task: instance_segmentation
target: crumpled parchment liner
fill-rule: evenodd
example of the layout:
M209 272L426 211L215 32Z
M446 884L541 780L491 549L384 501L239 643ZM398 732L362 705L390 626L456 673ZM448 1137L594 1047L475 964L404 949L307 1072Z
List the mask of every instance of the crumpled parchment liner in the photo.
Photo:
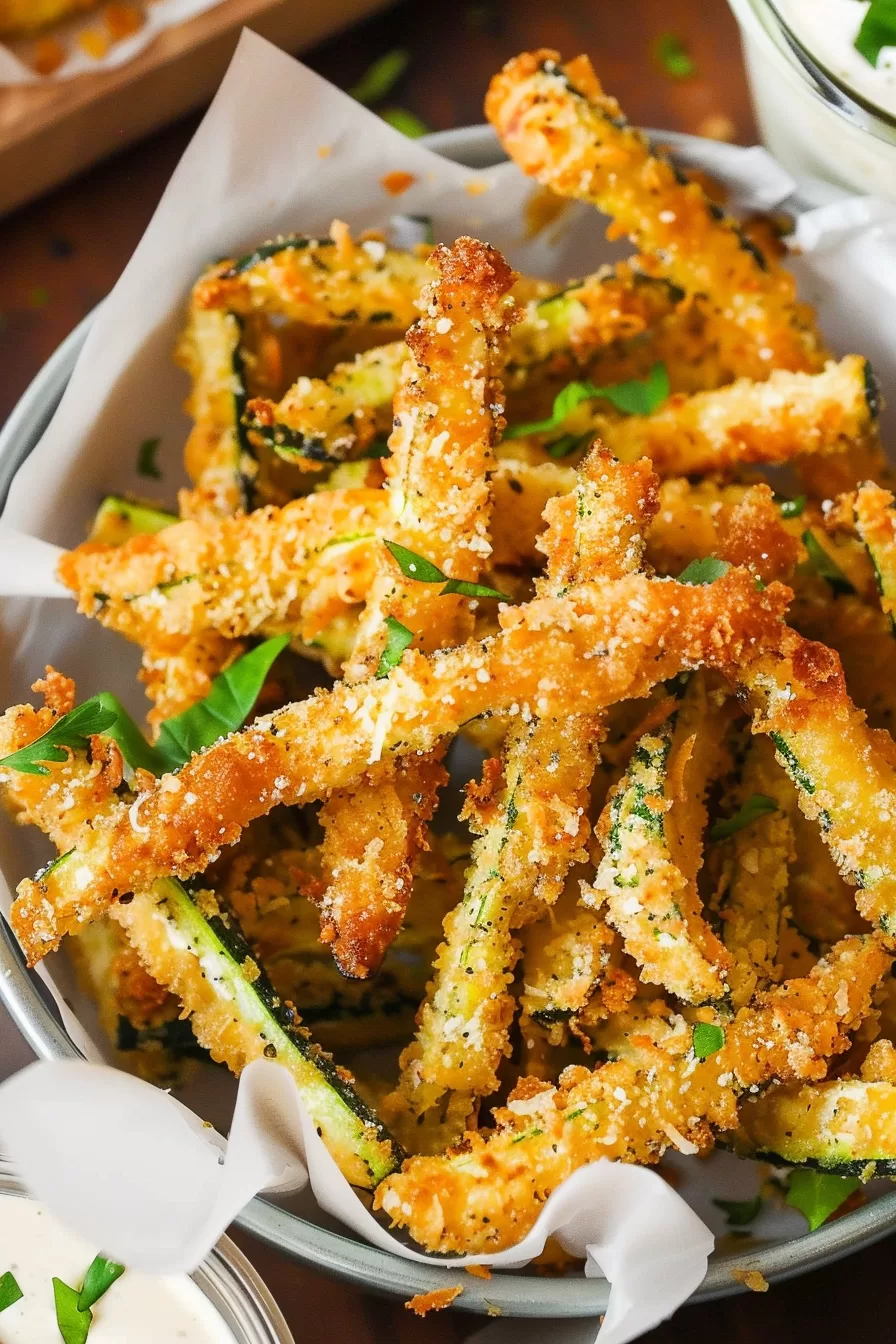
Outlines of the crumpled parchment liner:
M134 470L138 443L160 435L166 483L177 482L187 422L179 409L187 387L169 358L190 284L209 258L233 253L281 231L325 232L336 215L354 228L389 227L395 212L430 215L439 240L471 232L497 245L522 270L559 279L583 274L626 249L605 242L599 215L573 204L552 228L528 238L523 221L533 186L509 163L477 172L449 162L398 133L317 76L252 34L245 34L215 101L179 165L125 273L97 314L65 396L46 433L15 478L3 522L67 546L79 540L101 492L147 489ZM39 1195L107 1250L148 1269L193 1264L227 1222L258 1189L304 1179L303 1151L319 1204L364 1238L406 1257L419 1257L374 1221L335 1169L313 1130L306 1135L296 1091L280 1066L261 1062L243 1074L226 1164L219 1166L221 1140L178 1102L122 1074L84 1065L43 1065L27 1070L0 1090L0 1134ZM603 1344L622 1344L672 1312L700 1283L712 1238L676 1192L650 1171L601 1162L574 1176L555 1193L538 1222L557 1217L563 1239L614 1281ZM896 389L896 330L891 317L896 290L896 207L853 197L802 214L793 242L802 295L818 307L822 327L836 350L868 353L886 389ZM72 604L9 600L0 608L0 701L20 701L47 659L78 679L79 697L110 688L139 714L135 651L111 633L76 617ZM708 143L700 149L700 165L724 181L741 209L769 209L789 198L796 184L764 151ZM41 969L77 1045L93 1060L109 1056L64 958L56 956ZM12 884L46 855L33 835L0 829L0 904L8 910ZM217 1080L206 1075L187 1094L196 1111L209 1116ZM712 1164L687 1164L705 1218L713 1219L705 1174ZM389 197L380 180L398 168L416 179L402 197ZM551 1329L560 1344L593 1337L593 1324ZM540 1244L534 1233L505 1256L507 1265L532 1257Z
M221 0L157 0L146 8L146 19L141 29L129 37L112 44L106 54L100 59L91 58L77 43L77 33L94 28L103 28L101 8L63 22L48 30L48 34L56 38L69 54L64 64L50 75L43 76L36 73L28 61L34 46L34 38L9 39L6 45L0 43L0 86L32 85L65 81L76 76L116 68L133 59L163 31L193 18L217 5Z
M0 1087L0 1137L34 1195L80 1234L126 1265L157 1273L189 1272L203 1259L237 1214L259 1190L300 1189L309 1179L318 1205L375 1246L405 1258L432 1263L432 1259L392 1236L368 1210L345 1180L318 1135L285 1068L262 1059L249 1065L241 1076L230 1135L227 1143L170 1095L117 1070L81 1062L42 1062L29 1066ZM551 1234L573 1255L586 1259L586 1274L607 1276L613 1287L601 1334L602 1344L623 1344L670 1315L703 1280L713 1235L663 1179L648 1169L601 1160L577 1171L549 1198L532 1230L517 1245L498 1254L439 1259L448 1271L469 1263L518 1268L540 1253Z

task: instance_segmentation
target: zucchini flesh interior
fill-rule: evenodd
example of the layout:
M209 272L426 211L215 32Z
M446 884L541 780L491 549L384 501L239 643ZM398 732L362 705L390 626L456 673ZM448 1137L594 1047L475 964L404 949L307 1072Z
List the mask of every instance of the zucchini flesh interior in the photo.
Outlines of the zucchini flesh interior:
M311 1040L293 1007L278 996L235 925L208 892L190 893L177 879L159 879L149 892L137 893L129 903L113 907L111 913L124 928L153 977L179 995L199 1043L237 1074L256 1057L276 1060L292 1074L306 1108L335 1160L352 1185L370 1189L399 1165L403 1154L379 1119L356 1094L350 1076Z
M139 534L156 534L178 521L176 516L151 505L117 496L111 495L104 498L95 516L89 539L109 545L119 545Z

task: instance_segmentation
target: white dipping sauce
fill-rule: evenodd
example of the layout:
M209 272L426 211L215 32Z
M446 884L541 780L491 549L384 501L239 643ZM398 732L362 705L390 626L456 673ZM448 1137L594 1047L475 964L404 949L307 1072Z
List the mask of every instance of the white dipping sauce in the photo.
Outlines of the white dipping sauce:
M97 1251L58 1223L42 1206L24 1197L8 1196L0 1198L0 1275L12 1270L24 1297L0 1313L0 1344L62 1344L56 1318L52 1280L55 1276L78 1290ZM92 1308L93 1320L88 1339L90 1344L236 1344L232 1333L196 1284L186 1275L159 1277L127 1270Z
M852 45L869 8L869 0L774 0L775 10L769 0L728 0L740 24L753 98L764 142L779 161L793 173L826 179L853 191L896 201L896 129L886 119L896 118L896 48L884 48L874 67ZM803 49L843 87L865 100L869 109L847 114L824 96L793 53L780 23L786 23Z
M870 0L777 0L779 12L800 42L827 72L880 109L896 115L896 47L883 47L875 67L855 48L854 43L870 5Z

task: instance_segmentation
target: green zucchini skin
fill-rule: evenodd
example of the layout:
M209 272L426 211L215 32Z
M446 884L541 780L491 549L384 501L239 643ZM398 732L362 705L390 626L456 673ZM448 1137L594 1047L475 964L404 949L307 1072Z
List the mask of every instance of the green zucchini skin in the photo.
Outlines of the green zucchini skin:
M167 925L169 941L174 949L188 949L201 964L201 973L221 997L233 1003L233 1013L253 1029L264 1044L261 1052L266 1059L279 1060L291 1073L311 1117L335 1159L345 1171L350 1162L340 1160L341 1155L364 1164L368 1178L365 1184L372 1188L399 1166L404 1154L375 1113L360 1098L345 1074L310 1037L295 1008L279 997L236 926L226 913L204 913L195 897L177 879L163 879L154 885L153 896L160 916ZM247 975L245 967L252 967L252 976Z
M722 1141L740 1156L768 1161L776 1165L809 1169L868 1181L874 1177L896 1175L896 1084L853 1077L773 1089L751 1101L744 1102L740 1109L740 1128Z
M227 269L220 274L220 279L233 279L251 270L258 265L283 252L303 250L312 245L321 246L334 246L333 240L329 238L312 238L307 236L291 235L264 244L238 259Z
M312 437L278 422L272 425L264 425L255 417L243 415L241 422L242 431L248 440L249 431L267 447L286 460L300 457L324 464L336 464L343 460L327 452L324 439Z
M131 536L156 534L177 522L177 516L148 504L112 495L104 498L95 516L91 531L91 539L113 544L126 540Z
M863 1183L876 1178L896 1176L896 1156L828 1162L821 1159L805 1159L798 1162L788 1159L780 1154L765 1150L757 1150L749 1154L751 1159L794 1170L799 1169L813 1170L825 1174L856 1178L860 1179Z

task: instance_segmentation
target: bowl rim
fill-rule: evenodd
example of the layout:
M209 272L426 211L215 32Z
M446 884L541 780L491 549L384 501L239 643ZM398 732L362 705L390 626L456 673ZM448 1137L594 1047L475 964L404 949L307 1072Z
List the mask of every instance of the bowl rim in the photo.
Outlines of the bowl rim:
M403 1259L333 1230L312 1223L258 1196L238 1216L235 1225L291 1258L366 1291L404 1299L445 1286L445 1268ZM896 1195L887 1194L802 1237L719 1257L710 1263L705 1280L688 1301L709 1301L747 1290L733 1278L733 1271L758 1270L770 1284L829 1264L888 1235L896 1226ZM547 1278L502 1271L486 1282L468 1275L454 1309L483 1315L498 1308L501 1315L529 1318L592 1318L606 1313L610 1286L604 1278ZM95 315L95 309L69 334L28 386L0 433L0 516L14 475L42 435L62 395ZM24 1037L40 1059L77 1058L81 1057L40 990L38 978L27 970L20 950L5 920L0 919L0 998ZM473 168L493 167L505 157L490 126L476 125L430 134L421 142L442 155ZM658 138L696 158L703 142L699 136L657 131ZM803 183L799 197L806 206L818 203Z

